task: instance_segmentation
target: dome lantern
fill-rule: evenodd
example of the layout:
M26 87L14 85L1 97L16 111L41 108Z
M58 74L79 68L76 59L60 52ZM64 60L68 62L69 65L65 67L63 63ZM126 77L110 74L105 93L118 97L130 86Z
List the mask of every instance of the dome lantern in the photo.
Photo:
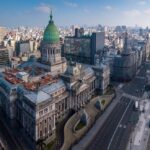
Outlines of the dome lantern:
M51 9L50 19L49 23L54 23L53 20L53 16L52 11Z

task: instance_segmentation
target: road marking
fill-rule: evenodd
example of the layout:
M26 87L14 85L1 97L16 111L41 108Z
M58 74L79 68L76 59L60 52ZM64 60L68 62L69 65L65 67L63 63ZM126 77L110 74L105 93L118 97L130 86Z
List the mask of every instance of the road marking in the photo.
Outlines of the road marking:
M120 124L121 124L121 122L123 119L132 101L131 99L127 107L120 120L117 126L111 139L108 146L107 150L109 150L114 137Z

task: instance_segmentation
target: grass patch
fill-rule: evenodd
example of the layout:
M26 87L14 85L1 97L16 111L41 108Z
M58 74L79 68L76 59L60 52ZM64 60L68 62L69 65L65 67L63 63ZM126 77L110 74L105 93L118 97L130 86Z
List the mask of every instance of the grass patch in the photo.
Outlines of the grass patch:
M55 144L55 140L53 141L48 144L47 143L46 150L51 150L54 144Z
M104 106L106 102L104 98L101 102L102 105Z
M84 123L80 121L77 125L75 129L77 131L83 128L85 125Z

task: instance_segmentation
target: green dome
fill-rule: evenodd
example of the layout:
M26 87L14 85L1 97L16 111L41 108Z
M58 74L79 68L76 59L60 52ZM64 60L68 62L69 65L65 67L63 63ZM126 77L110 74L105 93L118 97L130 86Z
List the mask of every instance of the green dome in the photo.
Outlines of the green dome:
M54 25L54 21L52 19L52 14L50 15L50 19L49 23L46 28L44 32L43 41L50 42L51 43L55 43L59 42L59 32L55 24Z

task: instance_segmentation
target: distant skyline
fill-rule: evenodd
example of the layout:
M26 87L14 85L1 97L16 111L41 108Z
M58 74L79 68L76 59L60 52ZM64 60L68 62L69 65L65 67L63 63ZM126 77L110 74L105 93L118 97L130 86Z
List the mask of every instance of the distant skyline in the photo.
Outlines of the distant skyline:
M56 25L60 26L73 25L71 24L78 25L95 25L99 24L111 26L117 25L121 25L134 26L136 25L145 27L150 25L150 0L104 0L106 1L100 0L6 0L0 2L0 26L13 27L22 26L28 26L43 27L47 25L49 18L49 14L51 7L53 10L54 18Z

